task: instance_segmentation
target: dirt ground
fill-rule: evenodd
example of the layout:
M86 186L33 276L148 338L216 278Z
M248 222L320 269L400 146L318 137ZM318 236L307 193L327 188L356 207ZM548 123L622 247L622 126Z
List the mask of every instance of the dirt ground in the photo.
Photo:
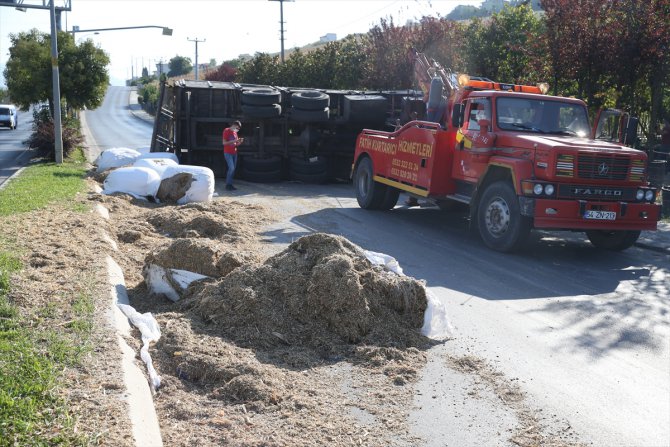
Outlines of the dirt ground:
M26 271L15 280L20 294L12 297L27 310L50 300L57 309L61 289L88 287L95 295L94 349L82 368L68 369L66 398L71 404L81 431L97 434L95 444L119 446L132 444L119 368L120 353L107 319L109 302L105 281L104 257L110 253L123 269L132 305L140 312L151 312L159 322L163 337L149 349L162 384L153 397L165 446L225 445L238 446L418 446L424 442L411 434L407 421L416 383L433 342L419 334L427 301L422 283L412 278L400 277L370 265L359 248L343 238L318 233L296 240L283 251L262 239L262 230L279 217L267 208L218 197L212 204L158 205L124 195L105 196L93 193L79 197L79 202L91 207L99 202L110 210L109 222L94 214L63 209L39 211L15 218L16 231L8 237L25 248ZM451 358L446 367L477 376L517 413L521 425L510 439L511 445L530 446L540 445L561 446L576 445L572 441L545 434L532 411L523 402L523 392L476 358ZM198 272L211 278L193 284L178 303L149 293L142 272L147 263ZM115 253L101 235L104 229L119 246ZM60 315L46 323L57 326L71 317ZM128 341L139 352L140 336Z

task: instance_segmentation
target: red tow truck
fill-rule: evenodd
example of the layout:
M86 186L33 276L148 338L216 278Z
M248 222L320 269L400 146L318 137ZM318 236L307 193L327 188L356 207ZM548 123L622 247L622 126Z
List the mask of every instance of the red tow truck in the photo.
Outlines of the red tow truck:
M596 129L602 134L603 123L590 126L585 103L578 99L546 95L548 87L545 83L536 86L507 84L451 73L419 53L415 53L415 68L427 103L426 120L413 119L391 132L364 129L358 136L352 173L358 204L365 209L393 209L401 192L430 201L444 208L459 202L469 206L471 222L478 230L485 244L493 250L508 252L520 248L533 228L559 230L584 231L595 247L622 251L634 244L642 230L655 230L660 216L660 205L656 204L657 190L647 182L647 154L607 138L597 139ZM619 132L627 138L631 132Z

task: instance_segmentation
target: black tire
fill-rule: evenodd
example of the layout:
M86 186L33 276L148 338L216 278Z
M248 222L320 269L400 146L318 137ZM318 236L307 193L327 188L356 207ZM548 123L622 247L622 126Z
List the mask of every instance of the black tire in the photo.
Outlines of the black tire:
M241 107L244 115L249 118L272 118L277 117L281 115L281 106L277 104L271 105L264 105L260 106L254 105L242 105Z
M293 171L289 171L290 179L310 184L320 184L327 183L329 179L329 176L327 172L322 172L311 174L307 174Z
M322 110L329 107L329 95L315 90L304 91L294 92L291 97L291 104L294 108L306 111L313 110Z
M278 90L270 88L253 88L251 89L243 90L241 94L241 101L243 105L258 106L267 106L279 103L281 94Z
M366 157L359 162L354 175L354 185L356 193L357 202L361 208L373 210L379 209L386 196L387 186L374 181L373 177L372 162L370 158Z
M273 155L266 158L257 158L253 156L244 156L242 162L244 169L250 172L270 172L274 171L281 170L282 166L282 161L281 156Z
M527 239L531 228L531 218L521 215L518 198L511 184L505 181L498 181L487 186L482 195L477 212L477 222L480 234L485 244L491 249L502 252L510 252L520 248Z
M640 231L629 231L621 230L617 231L597 230L588 230L586 234L591 243L597 248L602 249L616 251L622 251L632 246L638 239L641 233Z
M260 183L273 183L278 182L282 180L282 173L281 169L279 170L264 172L249 171L249 170L243 168L241 171L243 179L251 182Z
M289 160L289 167L290 171L299 174L305 174L309 175L320 174L328 171L328 160L323 157L319 156L305 159L301 157L291 157Z
M393 187L387 186L385 195L383 199L380 204L379 209L382 210L389 210L393 209L396 205L399 199L400 191Z
M328 121L329 117L329 109L325 108L320 110L306 110L298 109L294 107L291 110L290 118L294 121L302 122L306 123L321 122Z

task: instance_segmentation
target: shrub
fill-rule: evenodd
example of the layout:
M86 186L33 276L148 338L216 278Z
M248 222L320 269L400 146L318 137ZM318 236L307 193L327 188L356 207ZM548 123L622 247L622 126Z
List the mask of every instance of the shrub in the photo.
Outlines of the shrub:
M30 147L48 151L55 157L55 147L54 122L48 108L44 107L40 109L35 109L33 113L33 132L26 142ZM68 117L63 117L62 123L63 156L68 157L72 152L76 148L83 143L84 138L80 131L80 124L77 119Z

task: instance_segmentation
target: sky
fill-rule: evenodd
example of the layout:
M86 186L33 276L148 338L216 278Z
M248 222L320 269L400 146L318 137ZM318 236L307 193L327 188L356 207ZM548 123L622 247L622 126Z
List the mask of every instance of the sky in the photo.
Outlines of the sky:
M278 53L280 49L280 5L279 1L255 0L71 0L71 11L63 14L62 29L71 30L73 26L79 26L80 30L150 25L173 28L173 36L163 36L161 29L153 28L130 30L102 31L97 34L82 32L76 34L77 39L91 39L110 55L109 73L112 85L124 85L124 81L146 67L153 72L158 61L167 61L176 55L189 57L195 63L195 39L202 41L198 45L198 63L206 63L213 59L218 63L235 58L242 54L253 54L257 52ZM339 39L349 34L365 32L384 18L392 18L398 25L425 16L445 16L458 5L480 5L482 0L285 0L283 4L285 50L315 42L328 33L335 33ZM35 29L50 32L49 10L28 9L25 13L11 7L0 7L0 70L4 70L11 44L8 34ZM43 0L18 0L26 4L41 5ZM57 6L64 6L64 0L55 0ZM0 84L4 85L4 76L0 75Z

